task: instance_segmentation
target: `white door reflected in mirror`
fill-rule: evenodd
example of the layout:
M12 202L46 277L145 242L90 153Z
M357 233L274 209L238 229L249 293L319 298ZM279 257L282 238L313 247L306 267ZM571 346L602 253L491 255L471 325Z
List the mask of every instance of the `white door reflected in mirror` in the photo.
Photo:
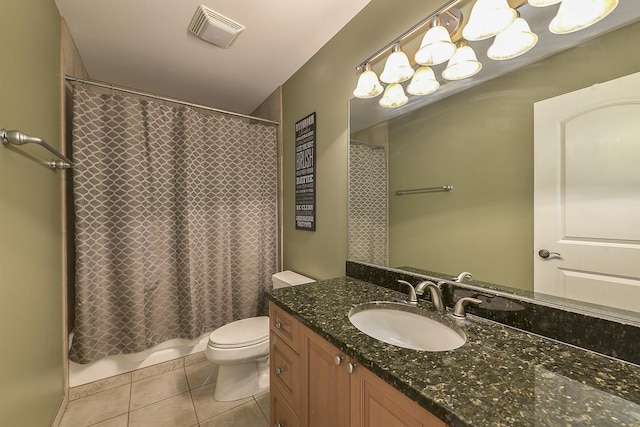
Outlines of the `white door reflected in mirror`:
M640 311L640 183L640 72L604 83L536 103L534 107L534 200L534 291L627 310ZM562 253L562 256L540 256L543 251Z

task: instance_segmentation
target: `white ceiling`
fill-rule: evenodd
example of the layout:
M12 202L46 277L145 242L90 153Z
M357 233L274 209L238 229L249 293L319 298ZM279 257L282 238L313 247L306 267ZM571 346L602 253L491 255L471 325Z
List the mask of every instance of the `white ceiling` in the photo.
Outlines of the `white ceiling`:
M234 0L55 0L59 10L66 22L92 79L245 114L249 114L280 85L290 77L371 0L276 0L272 1ZM228 49L221 48L195 37L186 30L199 4L203 5L247 27Z

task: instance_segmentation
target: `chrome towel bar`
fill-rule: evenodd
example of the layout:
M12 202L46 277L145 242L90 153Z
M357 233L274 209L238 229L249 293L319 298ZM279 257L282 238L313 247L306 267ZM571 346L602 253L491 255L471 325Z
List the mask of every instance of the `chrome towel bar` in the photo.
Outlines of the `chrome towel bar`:
M444 186L424 188L405 190L396 190L395 194L399 196L401 195L416 194L422 193L439 192L447 192L453 189L453 185L442 185Z
M76 166L74 163L40 138L27 135L17 130L10 130L0 129L0 138L4 144L22 145L31 143L38 144L59 158L61 160L50 160L48 164L53 169L72 169Z

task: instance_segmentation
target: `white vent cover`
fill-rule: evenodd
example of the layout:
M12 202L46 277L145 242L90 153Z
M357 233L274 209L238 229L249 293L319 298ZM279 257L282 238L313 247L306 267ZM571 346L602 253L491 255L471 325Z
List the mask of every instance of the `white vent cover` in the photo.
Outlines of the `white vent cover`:
M206 41L224 48L228 48L236 38L246 27L200 4L197 9L188 28L189 32Z

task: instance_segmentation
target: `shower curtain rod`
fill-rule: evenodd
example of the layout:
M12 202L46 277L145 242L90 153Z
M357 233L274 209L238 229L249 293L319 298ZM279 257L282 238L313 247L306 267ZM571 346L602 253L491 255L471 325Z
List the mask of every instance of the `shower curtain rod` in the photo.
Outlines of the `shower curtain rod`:
M350 139L350 143L367 146L373 149L383 149L386 148L382 145L377 145L367 142L357 140L353 139Z
M272 124L279 125L279 122L257 117L220 109L192 103L172 98L165 97L144 92L115 86L108 84L81 79L71 76L65 75L65 80L68 81L91 85L95 86L119 91L135 95L145 96L153 99L175 103L182 105L198 108L219 113L245 118Z

